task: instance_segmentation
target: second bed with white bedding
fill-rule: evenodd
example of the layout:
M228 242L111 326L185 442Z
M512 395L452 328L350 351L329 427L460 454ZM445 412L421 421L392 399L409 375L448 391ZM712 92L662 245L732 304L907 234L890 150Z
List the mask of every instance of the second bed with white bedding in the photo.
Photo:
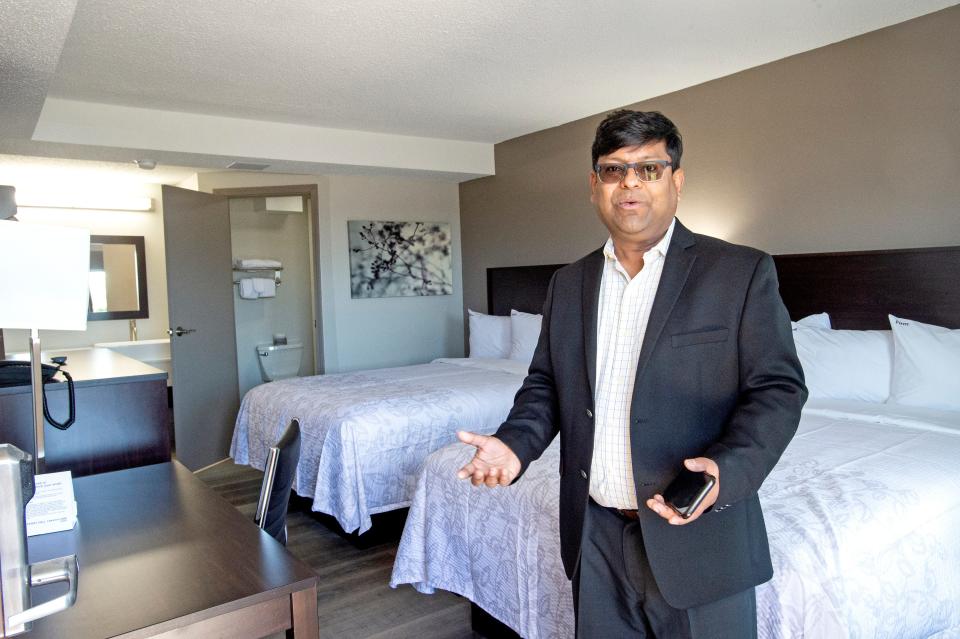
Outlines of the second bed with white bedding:
M456 430L463 429L484 433L493 432L506 416L527 371L527 363L502 359L438 359L430 364L289 379L256 386L244 396L236 422L230 453L236 462L263 469L267 453L291 418L299 418L302 436L301 451L294 488L299 495L313 499L313 510L333 515L345 531L363 533L371 527L371 515L410 505L418 471L426 455L456 440Z
M960 413L847 401L811 400L804 410L798 433L759 492L767 525L775 578L757 589L759 636L770 638L819 637L909 638L914 637L960 637L960 475ZM559 499L559 448L556 441L516 484L504 489L475 488L454 474L470 457L473 449L456 443L430 455L421 473L394 568L391 585L410 583L424 593L439 588L462 594L528 639L574 636L571 591L560 562L557 515Z

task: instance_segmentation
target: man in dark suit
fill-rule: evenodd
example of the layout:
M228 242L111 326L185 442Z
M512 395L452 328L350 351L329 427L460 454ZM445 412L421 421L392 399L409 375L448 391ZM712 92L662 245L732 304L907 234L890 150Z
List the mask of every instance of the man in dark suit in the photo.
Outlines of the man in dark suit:
M592 150L591 199L611 236L603 248L557 271L547 293L539 342L526 377L508 417L493 437L460 432L461 440L478 448L474 457L458 474L478 485L508 485L546 449L558 431L561 437L560 524L562 561L573 585L578 637L654 636L663 638L746 637L756 636L755 586L773 576L758 490L794 434L807 393L793 343L788 315L781 301L773 261L762 252L690 232L674 217L684 182L681 138L674 124L660 113L622 110L609 115L599 126ZM688 518L681 517L660 495L682 467L717 479L706 498Z

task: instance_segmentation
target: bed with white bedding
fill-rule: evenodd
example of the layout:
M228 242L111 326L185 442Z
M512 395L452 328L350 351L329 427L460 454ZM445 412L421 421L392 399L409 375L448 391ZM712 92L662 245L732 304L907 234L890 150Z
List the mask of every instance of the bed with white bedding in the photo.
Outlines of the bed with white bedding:
M758 626L763 637L960 637L960 475L955 468L960 450L960 338L960 320L960 247L922 248L774 256L783 300L796 323L794 334L811 393L797 436L761 490L775 571L774 580L758 589ZM572 597L560 563L557 524L559 450L556 444L531 466L521 481L507 489L483 489L455 479L455 472L469 459L472 449L455 443L428 458L419 479L392 578L392 585L410 583L426 593L437 587L460 593L526 637L572 637ZM499 314L540 307L554 266L488 268L489 309Z
M257 386L244 396L238 415L229 454L238 463L263 469L268 447L274 444L291 418L299 417L301 429L301 454L294 486L295 493L313 500L313 510L333 515L345 531L363 533L371 527L371 515L408 506L415 486L417 472L427 454L456 440L456 430L467 429L485 433L494 431L506 415L526 373L527 363L504 359L462 358L436 360L429 364L282 380Z
M759 636L768 638L821 637L960 638L960 461L960 412L852 401L812 399L805 408L798 433L760 491L770 542L775 577L757 589ZM558 474L559 450L556 441L513 487L493 489L477 488L454 477L456 472L470 457L473 449L457 443L430 455L421 472L394 568L391 585L409 584L426 593L438 588L462 594L526 638L573 637L571 590L560 563L558 524L559 481Z

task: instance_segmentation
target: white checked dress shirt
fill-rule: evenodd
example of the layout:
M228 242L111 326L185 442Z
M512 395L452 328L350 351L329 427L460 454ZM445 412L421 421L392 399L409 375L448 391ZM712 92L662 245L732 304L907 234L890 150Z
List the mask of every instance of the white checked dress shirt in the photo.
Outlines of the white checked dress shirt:
M633 510L638 508L632 466L629 419L638 360L653 303L661 276L663 265L675 225L673 221L662 239L643 255L644 266L632 279L616 257L612 238L608 239L603 251L605 257L599 297L595 401L595 430L589 492L591 497L602 506Z

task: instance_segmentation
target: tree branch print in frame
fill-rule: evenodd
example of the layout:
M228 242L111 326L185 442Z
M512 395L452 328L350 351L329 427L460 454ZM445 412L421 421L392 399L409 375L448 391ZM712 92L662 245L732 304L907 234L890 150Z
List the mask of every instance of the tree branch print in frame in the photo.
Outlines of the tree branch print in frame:
M450 295L453 291L452 278L450 225L446 223L428 222L348 221L351 274L351 298L376 298L410 296Z

